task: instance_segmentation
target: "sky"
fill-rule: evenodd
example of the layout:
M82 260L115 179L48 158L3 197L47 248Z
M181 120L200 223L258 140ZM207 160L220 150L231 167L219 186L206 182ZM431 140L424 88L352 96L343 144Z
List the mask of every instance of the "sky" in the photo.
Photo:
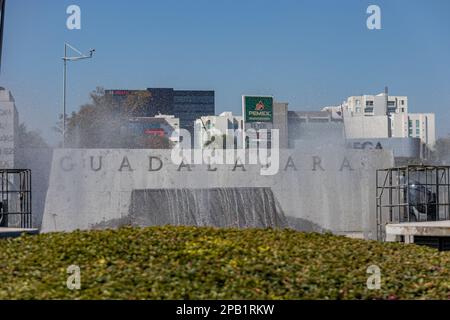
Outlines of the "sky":
M89 102L89 93L97 87L116 89L143 89L151 87L216 91L216 112L230 111L241 114L241 94L273 95L276 101L289 103L290 110L318 110L325 106L340 104L347 96L365 94L379 94L388 85L391 95L408 95L410 112L436 112L438 136L447 136L450 131L450 1L446 0L327 0L190 0L130 0L126 1L112 0L7 0L4 43L0 85L12 91L21 119L31 129L40 131L50 143L56 143L59 138L51 129L62 112L63 48L66 41L85 53L95 47L96 53L93 59L70 63L68 71L68 113L78 110L82 104ZM66 10L69 5L78 5L81 9L81 30L68 30L66 26L67 15ZM369 30L365 22L369 16L366 11L369 5L378 5L381 9L382 30Z

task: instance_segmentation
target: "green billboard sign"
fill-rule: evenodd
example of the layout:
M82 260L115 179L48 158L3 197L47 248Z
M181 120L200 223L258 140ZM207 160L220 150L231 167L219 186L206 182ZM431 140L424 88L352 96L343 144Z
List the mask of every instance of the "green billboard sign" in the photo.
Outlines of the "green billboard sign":
M245 122L249 123L252 122L273 122L273 97L265 96L243 96L243 105L245 118Z

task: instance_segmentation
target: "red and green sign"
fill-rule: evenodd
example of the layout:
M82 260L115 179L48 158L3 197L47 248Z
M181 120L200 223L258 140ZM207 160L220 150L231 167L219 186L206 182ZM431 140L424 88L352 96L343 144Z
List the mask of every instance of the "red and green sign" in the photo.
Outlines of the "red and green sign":
M243 96L243 105L245 118L245 122L249 123L252 122L273 122L273 97L265 96Z

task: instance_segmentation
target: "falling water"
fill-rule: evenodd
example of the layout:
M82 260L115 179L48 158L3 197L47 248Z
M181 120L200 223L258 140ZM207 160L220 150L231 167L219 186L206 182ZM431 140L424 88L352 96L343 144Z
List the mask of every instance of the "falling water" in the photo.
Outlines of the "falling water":
M282 228L287 227L287 220L271 189L267 188L215 188L213 189L158 189L136 190L132 192L129 221L134 225L145 226L176 225L247 228Z

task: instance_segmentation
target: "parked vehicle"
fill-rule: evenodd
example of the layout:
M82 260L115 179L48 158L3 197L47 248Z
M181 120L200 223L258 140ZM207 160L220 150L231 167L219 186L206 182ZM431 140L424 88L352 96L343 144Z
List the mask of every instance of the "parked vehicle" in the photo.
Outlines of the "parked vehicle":
M409 191L409 209L410 221L437 221L438 216L437 214L437 210L436 199L437 201L436 193L434 193L428 188L424 185L417 182L413 182L413 184L410 184L408 189Z

